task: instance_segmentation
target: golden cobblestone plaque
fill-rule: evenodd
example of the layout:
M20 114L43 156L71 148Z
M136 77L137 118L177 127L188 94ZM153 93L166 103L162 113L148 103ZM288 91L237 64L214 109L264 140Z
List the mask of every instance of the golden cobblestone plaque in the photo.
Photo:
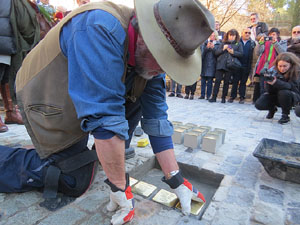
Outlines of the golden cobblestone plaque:
M151 184L146 183L146 182L141 181L139 182L133 187L132 191L137 194L141 195L145 197L149 197L157 188L157 187Z
M204 202L200 202L192 200L191 205L191 214L195 215L197 216L200 212L205 203ZM180 202L178 202L175 207L181 210L181 207Z
M152 200L156 202L160 203L169 207L174 207L178 200L177 196L175 194L170 192L163 189L161 189L153 198Z
M139 181L131 177L129 177L129 185L132 186L134 185Z

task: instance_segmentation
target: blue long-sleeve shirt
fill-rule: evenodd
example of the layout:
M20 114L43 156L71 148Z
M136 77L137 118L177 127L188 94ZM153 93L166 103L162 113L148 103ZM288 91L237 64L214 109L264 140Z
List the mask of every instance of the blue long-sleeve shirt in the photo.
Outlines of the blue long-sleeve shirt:
M92 11L81 13L64 26L60 35L60 45L63 53L68 59L69 85L68 90L75 107L78 117L82 120L81 127L86 133L100 128L114 133L122 139L128 139L128 123L125 117L125 94L126 90L125 85L122 81L122 77L124 70L124 65L123 58L126 33L118 20L110 14L101 10L92 10ZM148 135L159 137L167 137L172 135L173 131L172 124L168 121L165 86L165 75L161 74L148 81L145 89L140 99L142 108L142 128Z

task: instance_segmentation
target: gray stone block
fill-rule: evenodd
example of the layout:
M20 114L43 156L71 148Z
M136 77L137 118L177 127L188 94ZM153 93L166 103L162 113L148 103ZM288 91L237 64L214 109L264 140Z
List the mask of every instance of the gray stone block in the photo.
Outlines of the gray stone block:
M231 187L227 197L226 202L236 204L239 206L246 207L250 207L253 205L254 197L255 197L254 193L248 190L237 186L232 186L234 187Z
M206 134L203 138L202 143L202 150L215 154L220 145L221 140L219 135L210 134Z
M188 129L186 129L182 127L178 127L174 129L174 132L172 136L173 143L178 144L182 144L184 139L184 135L187 130Z
M79 221L83 219L87 214L75 208L68 207L68 208L63 209L56 212L47 217L47 218L43 220L38 224L43 225L48 225L67 224L75 224Z
M226 143L225 142L226 129L225 131L225 129L217 128L216 129L215 127L214 132L217 132L221 134L222 138L222 144Z
M300 224L300 209L296 208L288 208L287 211L287 216L285 224Z
M184 146L194 148L192 149L198 148L200 147L201 139L202 139L202 135L200 133L191 131L192 132L188 132L184 134Z
M250 220L256 224L264 224L269 225L280 224L284 224L283 214L283 210L279 208L269 206L269 205L258 202L255 205L253 208L252 214Z
M265 202L279 205L283 205L284 193L284 192L277 189L272 188L265 185L260 185L259 187L260 189L258 193L259 197L259 199Z

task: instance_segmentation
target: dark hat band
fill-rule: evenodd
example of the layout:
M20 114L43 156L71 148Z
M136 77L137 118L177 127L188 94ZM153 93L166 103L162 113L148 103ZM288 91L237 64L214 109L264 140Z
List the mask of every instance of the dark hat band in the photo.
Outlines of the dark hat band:
M194 51L190 52L183 50L178 44L166 27L163 22L160 16L158 6L159 2L155 4L153 8L154 12L154 15L159 26L161 30L169 42L173 47L178 54L185 58L186 58L194 53Z

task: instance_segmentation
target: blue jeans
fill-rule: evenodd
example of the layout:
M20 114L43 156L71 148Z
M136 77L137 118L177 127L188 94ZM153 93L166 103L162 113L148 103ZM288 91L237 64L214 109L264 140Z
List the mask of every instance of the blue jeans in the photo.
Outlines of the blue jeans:
M213 77L202 76L201 79L201 96L204 97L205 97L205 92L206 94L206 98L209 99L211 95L212 91L212 87Z
M173 81L170 83L172 83L171 88L171 92L175 94L175 86L177 83L176 93L176 94L180 94L181 93L182 85L175 82L176 81L171 80Z
M70 147L58 153L56 153L45 159L41 159L37 153L35 149L13 148L5 146L0 146L0 193L2 192L6 193L13 192L22 192L34 190L38 188L42 188L44 185L44 178L47 167L53 162L58 160L65 159L72 156L85 150L87 145L88 137L87 137Z

